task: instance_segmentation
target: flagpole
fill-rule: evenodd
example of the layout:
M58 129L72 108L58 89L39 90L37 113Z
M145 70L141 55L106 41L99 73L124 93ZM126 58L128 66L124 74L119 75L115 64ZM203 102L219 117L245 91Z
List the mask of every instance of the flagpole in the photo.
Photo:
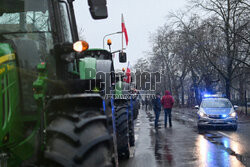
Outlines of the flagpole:
M122 30L122 54L123 52L123 28ZM121 21L123 24L123 14L121 14Z

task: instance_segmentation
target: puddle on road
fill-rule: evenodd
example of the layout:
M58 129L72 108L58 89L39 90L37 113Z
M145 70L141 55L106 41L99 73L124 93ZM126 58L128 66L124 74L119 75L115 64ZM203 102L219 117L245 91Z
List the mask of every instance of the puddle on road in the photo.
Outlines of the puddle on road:
M200 152L201 156L199 157L203 157L202 162L206 164L208 164L211 162L219 165L220 166L249 166L250 158L250 157L242 155L242 149L243 151L242 145L239 144L239 143L229 139L229 138L223 136L215 133L203 132L203 135L200 135L197 141L198 148L200 148ZM215 151L215 149L219 150L220 151Z
M177 166L181 164L185 164L188 166L235 166L239 167L244 166L249 166L248 162L250 162L250 157L241 155L243 148L239 143L232 140L219 134L215 133L204 132L203 134L197 134L196 142L194 140L194 150L192 154L194 155L182 158L178 158L186 161L182 162L176 160L176 150L175 152L176 147L173 147L173 141L168 141L168 139L165 135L165 131L161 129L157 131L154 130L154 116L151 112L146 112L148 120L150 121L150 125L151 129L150 133L152 140L152 149L155 155L156 161L159 167L164 166ZM190 149L190 146L187 148ZM187 147L183 147L184 149ZM189 151L190 153L193 151Z
M154 151L154 155L156 160L157 166L172 166L173 164L173 157L171 148L168 146L168 142L161 130L162 129L160 121L159 120L159 125L158 130L155 130L154 125L155 118L153 112L151 113L150 111L146 111L147 119L148 117L150 128L150 136L152 140L151 141L152 146L149 148Z
M229 138L223 135L222 135L208 131L204 131L202 134L199 132L198 132L196 124L192 124L194 123L193 121L191 122L185 119L179 119L179 117L178 115L175 119L179 122L186 125L188 124L193 127L195 132L197 132L206 140L212 144L217 146L218 150L219 149L224 151L220 154L224 156L224 158L228 159L228 161L222 160L223 162L227 162L227 164L221 164L224 166L250 166L250 155L246 154L245 155L246 150L242 144L242 143L237 140L233 139L229 137ZM213 163L214 161L215 160L211 159L208 161ZM210 154L211 153L207 153L206 156L209 156ZM231 129L229 129L222 129L227 131ZM209 165L207 166L212 166L208 164L210 163L205 163ZM233 137L235 137L234 134ZM239 137L237 136L236 136L237 138Z
M168 143L167 139L164 137L161 131L155 132L152 131L152 132L154 136L152 136L152 140L154 144L154 152L156 159L157 164L160 166L172 166L174 163L172 152L172 150ZM162 140L163 139L165 140Z

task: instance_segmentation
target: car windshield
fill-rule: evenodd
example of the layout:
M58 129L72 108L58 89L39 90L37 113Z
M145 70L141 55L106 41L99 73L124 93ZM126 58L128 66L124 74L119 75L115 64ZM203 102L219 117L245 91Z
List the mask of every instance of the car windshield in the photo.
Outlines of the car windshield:
M229 100L225 99L206 99L202 101L201 106L201 107L206 108L231 108L232 106L231 102Z

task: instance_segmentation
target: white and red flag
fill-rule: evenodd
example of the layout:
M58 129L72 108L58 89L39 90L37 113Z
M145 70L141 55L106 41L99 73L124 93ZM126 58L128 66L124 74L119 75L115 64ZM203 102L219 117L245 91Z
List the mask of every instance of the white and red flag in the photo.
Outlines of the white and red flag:
M124 80L128 83L132 82L131 81L131 73L130 66L130 62L128 62L128 64L126 72L126 80Z
M122 24L121 22L122 29L122 33L124 33L126 42L126 45L128 45L128 36L127 31L125 25L123 14L122 15L122 19L121 17Z

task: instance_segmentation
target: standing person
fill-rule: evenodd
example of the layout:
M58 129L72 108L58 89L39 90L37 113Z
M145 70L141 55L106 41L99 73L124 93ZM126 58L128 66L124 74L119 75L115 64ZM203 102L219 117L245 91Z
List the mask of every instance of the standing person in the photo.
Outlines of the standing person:
M145 110L147 111L148 104L148 100L146 96L145 98Z
M171 114L172 109L174 102L174 100L172 96L171 95L170 91L165 91L165 95L162 97L161 102L161 103L163 106L165 114L165 129L167 126L167 117L169 117L169 126L172 127Z
M148 110L151 111L152 109L152 99L149 98L148 101Z
M153 111L154 109L155 117L155 127L156 129L158 127L158 123L161 110L161 97L159 93L157 93L155 98L152 99Z

